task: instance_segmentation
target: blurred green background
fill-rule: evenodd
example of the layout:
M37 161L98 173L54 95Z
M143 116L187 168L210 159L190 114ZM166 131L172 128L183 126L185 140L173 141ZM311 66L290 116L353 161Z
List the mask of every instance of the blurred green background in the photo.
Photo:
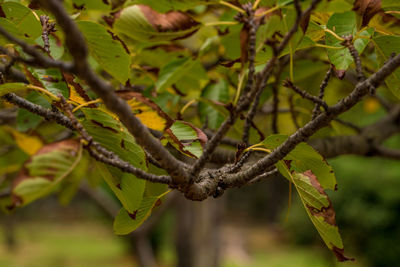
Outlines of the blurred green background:
M330 194L336 211L337 220L344 240L346 255L357 258L355 262L338 263L335 258L323 243L294 193L290 209L288 211L288 181L278 177L257 185L228 192L223 198L223 209L220 234L222 266L230 267L241 266L397 266L400 255L400 195L398 191L400 187L400 166L397 162L373 158L362 158L354 156L344 156L330 161L337 174L339 190ZM0 247L0 266L20 267L75 266L137 266L137 258L128 238L115 236L112 232L112 220L84 194L79 193L69 206L60 206L55 196L40 200L10 216L0 215L3 226ZM177 259L174 234L176 222L175 209L171 207L163 215L152 232L150 239L156 252L157 261L160 266L176 266Z

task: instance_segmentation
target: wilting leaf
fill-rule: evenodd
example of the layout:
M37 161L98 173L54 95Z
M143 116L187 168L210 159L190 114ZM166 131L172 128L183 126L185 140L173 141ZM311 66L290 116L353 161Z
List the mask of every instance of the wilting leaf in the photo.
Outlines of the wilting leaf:
M220 105L218 109L215 105L211 105L205 101L201 101L198 106L200 118L203 123L207 122L207 126L212 129L216 129L220 126L224 119L223 114L227 112L226 108ZM207 85L203 90L201 94L202 99L206 99L218 102L222 104L229 101L229 88L228 83L224 80L220 80L219 82Z
M391 57L392 53L396 53L396 54L400 52L400 37L396 36L381 36L374 39L375 48L378 59L379 65L380 67ZM388 78L384 79L386 84L394 95L398 98L400 98L400 69L396 69Z
M374 16L380 11L381 11L381 0L357 0L354 2L354 6L353 10L354 10L362 16L362 27L366 26L372 18Z
M203 151L203 147L204 147L207 141L207 136L199 129L191 124L187 122L181 121L176 121L170 128L165 131L165 136L169 142L177 148L181 152L189 156L194 157L200 157Z
M332 169L332 168L320 154L310 146L305 143L301 143L295 147L291 152L283 159L291 162L292 171L300 172L304 172L310 169L317 177L319 182L324 189L330 189L335 190L337 185L336 178ZM264 140L261 144L268 149L272 150L280 146L283 142L287 140L288 136L284 135L271 135Z
M119 235L124 235L129 233L137 229L150 215L154 208L155 208L161 204L161 198L170 192L168 191L158 196L148 196L144 197L138 209L132 212L128 212L128 211L122 208L119 212L115 219L114 224L114 232Z
M341 37L342 36L355 35L357 31L357 27L356 18L354 12L346 12L344 13L336 13L331 16L327 24L327 28L331 30ZM335 66L338 71L343 71L347 70L350 65L354 60L347 48L341 49L326 49L330 60ZM361 54L369 42L369 39L360 39L354 40L354 46L359 53L361 56ZM342 42L327 32L326 35L326 45L340 47ZM359 35L369 37L373 34L373 29L371 28L361 32Z
M23 169L21 170L13 184L12 192L13 206L15 207L25 205L53 191L61 181L71 173L80 160L82 152L82 147L79 141L71 139L49 144L41 148L29 161L25 163Z
M152 42L167 41L179 39L187 37L191 35L198 30L200 24L193 19L188 15L184 13L176 11L172 11L165 14L159 13L147 6L141 5L134 5L123 9L114 23L114 27L117 33L121 33L134 40Z
M341 261L354 260L344 256L344 248L338 227L336 224L335 213L329 198L314 174L310 171L308 171L301 173L290 171L290 162L286 165L282 160L278 164L279 171L294 184L302 202L311 220L328 248L333 251L338 260Z
M69 89L69 100L74 102L80 105L85 103L91 101L90 97L88 95L85 90L81 85L81 84L76 81L75 82L75 78L72 74L64 72L63 76L68 85ZM93 105L89 105L89 107L93 108L97 106Z
M33 43L36 38L40 37L42 33L42 29L41 24L37 17L33 13L30 9L21 4L14 2L6 2L1 5L3 11L7 19L13 23L19 31L19 35L24 37L28 41Z
M145 97L141 94L136 92L124 91L118 91L118 95L122 98L126 100L129 105L132 109L132 111L135 115L135 116L139 118L143 124L152 129L157 130L161 132L172 125L173 121L159 106L149 99Z
M13 137L19 148L29 155L33 155L37 153L39 149L43 146L43 144L39 137L22 133L10 127L6 126L2 128L10 133Z
M77 21L78 26L84 35L88 45L90 52L93 57L105 71L114 77L120 82L124 84L129 78L130 72L130 56L125 50L121 42L113 36L113 33L107 31L105 27L96 23L88 21Z

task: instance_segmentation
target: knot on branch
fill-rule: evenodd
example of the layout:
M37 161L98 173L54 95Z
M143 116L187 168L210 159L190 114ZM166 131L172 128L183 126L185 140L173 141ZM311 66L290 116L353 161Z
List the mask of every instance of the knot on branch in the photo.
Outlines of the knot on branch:
M227 187L224 182L225 180L225 173L219 170L209 171L201 173L199 177L199 181L190 185L186 188L180 189L184 194L186 198L195 201L202 201L206 199L211 196L215 198L222 196L222 195Z

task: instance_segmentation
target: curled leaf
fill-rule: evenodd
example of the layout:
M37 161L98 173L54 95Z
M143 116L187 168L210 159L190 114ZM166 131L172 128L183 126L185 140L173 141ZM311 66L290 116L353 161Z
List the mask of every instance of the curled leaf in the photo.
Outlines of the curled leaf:
M117 19L115 20L114 27L116 31L134 40L154 42L175 40L185 38L193 34L199 29L200 23L195 20L185 13L177 11L171 11L164 14L158 12L152 9L151 7L143 5L134 5L126 8L116 15Z
M46 145L42 148L26 162L13 183L12 190L12 206L15 207L25 205L53 191L62 180L69 175L81 159L82 151L82 147L79 141L75 139L66 140Z
M353 6L353 10L360 14L362 17L362 27L366 26L369 22L375 15L381 11L381 0L356 0Z

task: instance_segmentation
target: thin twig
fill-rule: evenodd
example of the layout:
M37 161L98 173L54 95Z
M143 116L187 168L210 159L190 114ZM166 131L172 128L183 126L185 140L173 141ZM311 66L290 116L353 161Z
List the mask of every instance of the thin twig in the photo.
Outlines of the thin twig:
M302 90L296 86L289 80L285 80L283 84L283 86L287 87L287 88L291 89L302 97L315 103L315 104L319 104L321 106L327 111L329 110L329 107L327 103L318 97L316 97L303 90Z
M319 97L320 100L323 100L325 92L325 90L329 83L333 69L333 66L331 65L322 82L320 86ZM316 118L319 115L320 111L320 106L322 106L318 103L316 103L312 114L312 120Z
M49 17L45 15L41 15L40 17L40 21L42 25L42 38L44 45L43 47L45 51L49 56L50 54L50 44L49 35L53 32L55 31L55 23L50 23L49 21Z

